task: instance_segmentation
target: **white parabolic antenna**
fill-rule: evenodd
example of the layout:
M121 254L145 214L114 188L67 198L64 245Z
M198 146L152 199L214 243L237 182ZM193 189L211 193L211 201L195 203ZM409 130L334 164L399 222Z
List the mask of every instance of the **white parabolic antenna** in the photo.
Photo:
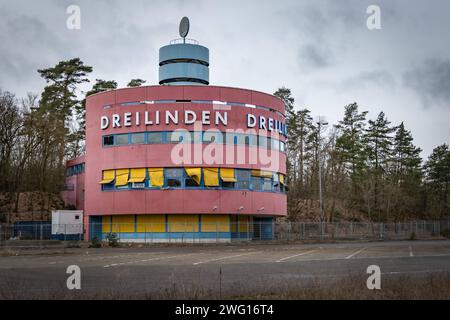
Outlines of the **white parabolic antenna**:
M188 34L190 25L188 17L187 18L186 16L181 19L179 27L179 33L180 35L183 39L186 38L187 34Z

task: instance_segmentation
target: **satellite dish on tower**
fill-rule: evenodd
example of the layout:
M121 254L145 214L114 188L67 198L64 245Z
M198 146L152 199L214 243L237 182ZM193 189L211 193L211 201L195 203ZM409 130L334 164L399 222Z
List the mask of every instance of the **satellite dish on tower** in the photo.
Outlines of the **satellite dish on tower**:
M186 16L181 19L179 27L179 33L180 35L183 39L184 42L189 30L190 25L189 21L188 16L187 18Z

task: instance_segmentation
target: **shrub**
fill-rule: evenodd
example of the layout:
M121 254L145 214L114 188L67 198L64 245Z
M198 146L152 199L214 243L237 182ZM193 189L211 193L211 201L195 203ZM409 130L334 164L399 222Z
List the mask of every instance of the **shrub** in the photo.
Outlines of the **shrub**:
M447 229L442 230L441 235L446 238L449 239L450 239L450 229L447 228Z
M88 246L91 248L100 248L101 246L101 242L99 241L97 236L94 236L91 241L91 244Z
M415 231L414 233L413 231L410 235L409 240L416 240L417 238Z
M107 242L108 240L108 245L112 247L117 247L119 246L118 237L116 233L110 233L106 236Z

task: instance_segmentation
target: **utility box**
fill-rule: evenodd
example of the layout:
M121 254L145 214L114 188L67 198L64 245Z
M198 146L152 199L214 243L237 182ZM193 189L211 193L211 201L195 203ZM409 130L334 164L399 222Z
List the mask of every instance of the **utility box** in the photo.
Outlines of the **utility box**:
M81 240L83 232L83 210L57 210L52 212L52 239L65 240Z

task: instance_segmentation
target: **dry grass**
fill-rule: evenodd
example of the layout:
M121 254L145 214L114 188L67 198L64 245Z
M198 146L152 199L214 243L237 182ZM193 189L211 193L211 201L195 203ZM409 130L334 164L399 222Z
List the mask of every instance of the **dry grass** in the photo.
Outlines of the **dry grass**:
M390 276L386 275L382 277L382 290L367 290L365 277L348 276L344 279L328 278L320 278L304 279L300 281L279 282L277 285L269 286L262 285L260 290L250 289L246 290L244 285L238 283L227 289L227 293L219 294L219 290L208 290L195 285L184 285L174 281L167 288L162 288L156 293L151 293L144 290L130 292L123 283L117 287L124 289L108 289L71 291L64 289L38 289L28 288L25 280L21 283L4 280L0 282L0 299L14 300L19 299L77 299L102 300L106 299L121 300L135 299L146 300L156 299L160 300L185 299L191 300L204 299L270 299L293 300L361 300L402 299L413 300L428 299L435 300L450 299L450 272L426 275Z
M319 279L312 279L299 283L285 283L269 289L263 293L256 293L238 297L244 299L270 299L293 300L398 300L420 300L424 299L439 300L446 300L450 299L450 273L437 273L432 275L396 276L382 276L381 290L369 290L366 286L366 278L362 277L350 276L344 279L323 278Z

